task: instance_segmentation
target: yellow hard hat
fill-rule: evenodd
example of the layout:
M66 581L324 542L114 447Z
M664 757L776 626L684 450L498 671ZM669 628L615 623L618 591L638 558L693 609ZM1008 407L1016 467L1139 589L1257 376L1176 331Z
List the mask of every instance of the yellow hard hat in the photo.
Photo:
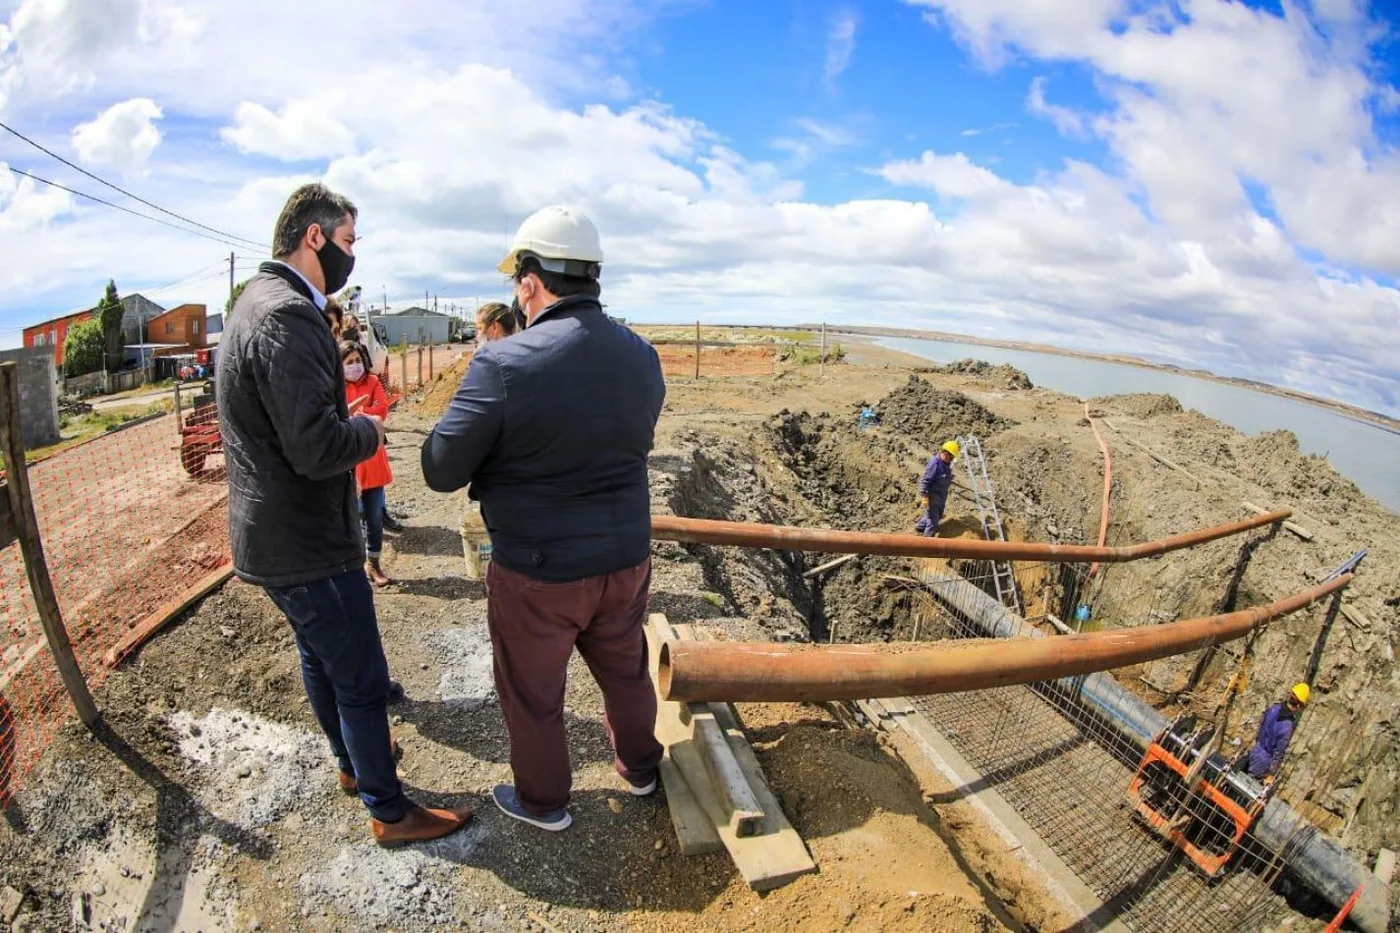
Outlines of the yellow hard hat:
M1292 696L1301 704L1307 704L1310 698L1310 686L1306 683L1300 682L1295 685L1291 691Z
M941 450L948 452L955 458L960 455L960 446L956 440L949 440L942 445Z

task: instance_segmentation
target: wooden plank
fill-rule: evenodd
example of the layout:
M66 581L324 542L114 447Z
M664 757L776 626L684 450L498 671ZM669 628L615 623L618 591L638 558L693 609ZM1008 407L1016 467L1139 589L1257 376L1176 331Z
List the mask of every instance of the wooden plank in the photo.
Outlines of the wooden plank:
M678 705L661 699L658 688L658 712L655 735L666 751L660 770L670 812L682 855L705 854L722 851L725 847L710 813L718 808L717 803L711 808L701 795L713 793L707 779L693 787L686 777L685 771L698 772L704 777L704 768L690 743L689 731L680 720ZM655 688L657 683L656 667L660 644L675 637L664 616L654 614L644 629ZM682 769L681 760L691 764L693 758L693 766Z
M709 704L683 704L681 708L682 720L690 722L694 742L723 811L729 814L730 825L738 836L758 835L764 821L764 813L749 784L712 709Z
M1314 536L1311 532L1290 521L1283 521L1283 528L1302 540L1310 542L1313 540ZM1240 505L1256 514L1264 515L1269 511L1249 501L1242 501Z
M805 874L815 872L816 867L801 838L789 823L762 777L757 761L737 725L723 717L724 707L714 709L716 720L726 727L726 738L765 814L761 832L757 835L739 836L721 807L688 725L682 719L679 704L658 699L657 737L667 749L679 775L708 818L709 822L740 873L754 890L765 891L778 888ZM653 615L646 629L655 683L655 666L661 642L675 633L663 615ZM669 798L672 784L667 784Z
M1194 488L1199 489L1200 483L1199 478L1185 468L1152 450L1143 444L1125 435L1107 419L1103 419L1105 424L1129 444L1143 452L1161 464L1191 479Z
M1367 632L1371 631L1371 626L1367 617L1363 615L1360 611L1347 604L1341 604L1341 612L1345 619L1363 631Z
M687 856L711 854L724 851L724 846L717 831L668 752L660 763L660 774L664 785L667 804L678 839L678 847L681 854Z
M61 677L80 718L87 726L94 726L100 714L78 664L64 624L48 568L30 489L20 418L19 372L17 362L0 363L0 445L7 469L6 491L38 616Z
M233 575L233 566L229 564L212 571L190 587L162 605L126 632L116 644L105 653L104 661L108 667L114 666L171 621L195 603L228 580Z
M807 571L803 575L803 579L810 579L822 573L842 565L860 556L859 554L848 554L833 559Z

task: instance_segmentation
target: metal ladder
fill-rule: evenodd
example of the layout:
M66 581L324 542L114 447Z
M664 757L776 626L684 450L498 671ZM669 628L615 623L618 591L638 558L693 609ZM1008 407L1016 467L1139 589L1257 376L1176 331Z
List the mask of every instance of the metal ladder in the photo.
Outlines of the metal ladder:
M960 456L979 515L984 538L990 541L1005 541L1002 522L997 508L993 486L988 474L983 450L978 436L966 436L958 438L961 449ZM996 595L1002 604L1021 617L1024 613L1011 562L989 561Z

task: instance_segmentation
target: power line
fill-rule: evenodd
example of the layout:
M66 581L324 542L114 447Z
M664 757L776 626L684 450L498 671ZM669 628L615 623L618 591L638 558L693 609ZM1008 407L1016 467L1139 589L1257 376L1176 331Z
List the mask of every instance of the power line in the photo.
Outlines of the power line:
M130 192L83 168L0 121L0 128L12 134L26 143L88 177L136 201L183 222L230 240L238 241L248 246L263 250L269 250L268 246L223 231L203 224L165 208Z
M236 248L248 248L242 244L216 236L189 229L159 218L151 216L74 189L11 166L5 166L13 173L69 193L170 228L178 231L211 240Z

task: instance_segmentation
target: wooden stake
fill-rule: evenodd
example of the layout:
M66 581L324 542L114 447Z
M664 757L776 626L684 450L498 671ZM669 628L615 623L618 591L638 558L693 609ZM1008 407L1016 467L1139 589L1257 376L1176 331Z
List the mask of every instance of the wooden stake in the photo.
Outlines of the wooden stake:
M19 364L7 361L0 367L0 439L8 475L6 485L16 530L38 615L57 668L81 720L90 727L96 724L100 714L80 669L65 627L48 569L34 507L25 458L20 413Z
M1314 536L1311 532L1290 521L1285 521L1283 524L1284 529L1304 541L1312 541ZM1248 501L1242 501L1241 505L1247 509L1257 514L1267 514L1266 510L1255 504Z
M1106 419L1103 420L1105 424L1132 446L1142 451L1161 464L1184 475L1193 482L1193 488L1199 489L1201 480L1188 470L1122 433L1118 428Z
M824 321L821 326L821 337L819 367L819 378L824 377L827 341L826 336L826 325Z
M861 555L853 554L847 554L826 562L810 570L806 571L803 575L803 579L810 579L820 574L844 564Z
M695 333L695 364L694 377L697 381L700 377L701 334L701 324L697 319Z

